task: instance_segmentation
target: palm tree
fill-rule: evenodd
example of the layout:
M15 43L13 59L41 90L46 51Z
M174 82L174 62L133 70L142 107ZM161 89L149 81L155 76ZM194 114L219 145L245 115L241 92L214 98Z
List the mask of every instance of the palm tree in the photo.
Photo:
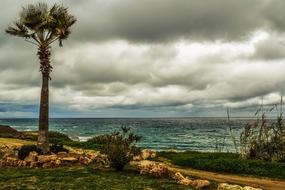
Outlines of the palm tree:
M42 83L40 103L39 124L38 142L38 146L43 152L45 154L49 152L48 133L49 121L49 86L50 74L52 70L52 67L50 63L51 49L51 44L56 41L58 41L60 46L62 46L62 41L68 38L71 32L70 29L71 27L76 21L75 17L69 14L67 8L56 4L49 8L46 3L40 3L33 5L29 5L23 8L20 14L20 18L15 22L13 26L9 26L6 30L6 33L15 36L24 38L26 41L36 45L38 49L37 54L40 61L40 71L42 74Z

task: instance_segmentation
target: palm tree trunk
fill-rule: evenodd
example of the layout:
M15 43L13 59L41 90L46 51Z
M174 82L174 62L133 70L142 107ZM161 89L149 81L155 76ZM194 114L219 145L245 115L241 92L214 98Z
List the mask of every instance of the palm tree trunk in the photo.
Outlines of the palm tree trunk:
M40 70L42 74L42 82L41 95L40 102L39 123L38 142L38 146L42 151L45 154L49 153L48 131L49 125L49 88L50 72L52 67L50 65L50 48L48 47L40 47L38 51L38 55L40 60L40 64L41 64Z

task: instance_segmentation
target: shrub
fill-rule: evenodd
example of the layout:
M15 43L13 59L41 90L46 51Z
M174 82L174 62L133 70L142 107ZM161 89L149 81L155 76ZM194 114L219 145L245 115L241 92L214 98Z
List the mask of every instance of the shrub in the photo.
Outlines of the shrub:
M257 119L254 122L246 124L244 130L241 134L241 141L242 147L241 151L243 158L254 159L258 159L268 161L285 161L285 128L283 122L283 115L282 107L283 102L281 97L281 103L279 107L276 104L270 111L275 109L278 113L277 120L272 123L268 122L266 118L265 112L262 104L255 114ZM258 114L261 113L261 116Z
M28 156L30 152L34 151L38 153L38 154L42 154L41 148L40 150L36 145L23 145L18 152L18 158L22 160L23 160Z
M50 143L54 143L56 144L60 143L63 144L65 142L72 142L72 140L66 135L59 132L51 131L50 131L48 135L49 141Z
M110 165L118 171L123 170L126 164L127 164L132 160L134 156L138 155L140 153L140 149L134 144L137 142L141 139L141 137L133 134L134 133L130 133L130 128L126 127L122 127L120 132L115 131L115 132L109 135L105 135L104 140L102 140L102 145L100 149L100 152L107 155Z
M50 146L50 152L55 153L55 154L59 152L68 152L68 150L64 148L62 144L52 144L54 145Z

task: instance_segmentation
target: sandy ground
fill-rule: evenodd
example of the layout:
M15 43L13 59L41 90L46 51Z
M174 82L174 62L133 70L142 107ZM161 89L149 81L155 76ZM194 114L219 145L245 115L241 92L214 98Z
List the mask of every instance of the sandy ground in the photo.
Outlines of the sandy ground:
M167 165L169 166L170 170L174 171L175 172L179 172L187 175L194 176L199 178L211 180L219 182L224 182L232 184L237 184L246 186L258 187L263 189L274 190L285 190L285 180L278 180L266 178L258 178L254 177L242 176L227 174L223 174L212 172L210 172L199 170L188 168L182 168L168 163Z

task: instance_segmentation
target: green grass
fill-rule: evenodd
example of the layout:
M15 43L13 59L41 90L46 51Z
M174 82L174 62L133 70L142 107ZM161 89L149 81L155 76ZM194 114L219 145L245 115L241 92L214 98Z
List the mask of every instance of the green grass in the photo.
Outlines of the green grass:
M154 190L181 190L192 189L187 186L178 185L174 180L153 178L146 176L142 176L135 172L130 170L119 172L108 170L105 171L92 169L91 167L79 168L72 168L44 169L1 169L0 176L0 189L19 189L23 190L27 189L54 190L60 189L77 190L93 189L104 190L136 190L150 188Z
M159 152L157 160L161 158L165 158L169 160L174 164L179 166L188 167L209 171L218 172L246 175L262 176L274 178L278 178L285 179L285 163L275 162L267 162L259 160L249 160L241 159L238 154L226 153L212 153L190 152L181 152L177 153Z
M53 131L50 131L49 134L49 143L54 144L60 144L72 147L87 149L89 149L98 150L101 145L99 144L101 143L96 143L96 141L94 141L94 139L84 142L72 141L74 140L70 139L67 135L57 132ZM10 138L19 138L23 140L33 141L37 141L37 132L26 132L20 137L14 136L16 137L11 136Z

